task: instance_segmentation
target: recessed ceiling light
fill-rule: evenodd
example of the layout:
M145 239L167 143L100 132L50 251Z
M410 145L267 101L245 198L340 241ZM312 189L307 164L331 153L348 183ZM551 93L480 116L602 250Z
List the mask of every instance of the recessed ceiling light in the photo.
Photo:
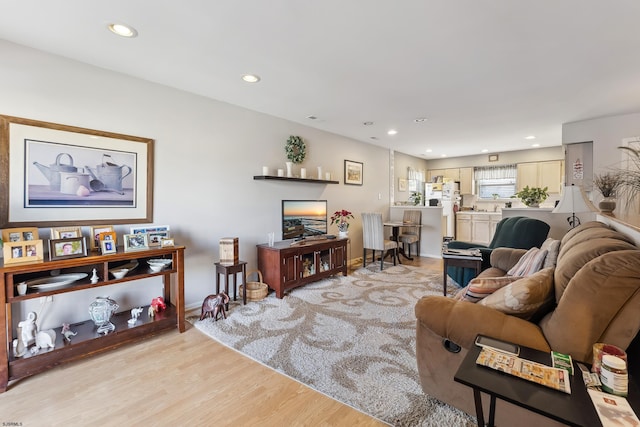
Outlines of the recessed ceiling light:
M317 118L317 116L311 115L310 115L305 118L312 120L316 120Z
M441 157L447 157L447 155L445 154L441 154Z
M375 136L371 136L370 139L375 140L377 140L379 138Z
M375 123L371 121L370 121L363 122L363 125L366 126L370 126L374 124Z
M123 24L113 23L108 25L108 29L115 34L123 37L132 38L137 36L137 31L133 27Z
M528 140L532 140L537 138L533 135L528 135L530 136L526 136L525 139Z
M422 118L418 118L414 119L414 122L417 123L421 123L427 121L427 118L421 117Z
M532 147L540 147L540 144L538 143L534 143L536 144L532 144Z
M488 152L490 150L486 149L482 149L481 152L484 153Z
M427 149L426 151L427 153L431 153L432 151L432 149Z
M391 129L386 133L389 135L396 135L398 133L397 130L393 129Z
M258 75L250 74L246 74L242 76L242 80L249 83L256 83L260 81L261 80L259 76Z

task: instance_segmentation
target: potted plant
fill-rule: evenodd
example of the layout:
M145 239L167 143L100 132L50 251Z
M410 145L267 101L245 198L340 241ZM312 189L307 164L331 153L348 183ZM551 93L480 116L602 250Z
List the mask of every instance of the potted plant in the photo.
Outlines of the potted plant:
M422 204L422 193L417 191L415 191L410 195L409 199L413 204L417 206Z
M340 237L346 237L348 230L349 225L348 220L354 218L353 214L349 211L343 209L335 212L331 217L331 225L336 224L338 227Z
M515 194L512 198L520 198L523 203L528 207L539 207L540 203L544 202L548 196L548 187L541 188L539 187L533 187L525 186L524 188Z
M594 176L594 183L604 198L603 200L599 202L599 207L602 212L612 212L616 206L616 192L623 184L624 180L621 172L617 171L615 172L608 172Z

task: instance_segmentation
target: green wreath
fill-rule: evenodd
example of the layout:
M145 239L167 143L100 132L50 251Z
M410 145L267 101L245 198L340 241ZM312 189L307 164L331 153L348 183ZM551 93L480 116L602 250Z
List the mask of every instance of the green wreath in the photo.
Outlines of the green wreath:
M304 142L301 137L293 135L289 137L285 146L285 151L288 159L296 164L302 163L304 161L306 154L306 147Z

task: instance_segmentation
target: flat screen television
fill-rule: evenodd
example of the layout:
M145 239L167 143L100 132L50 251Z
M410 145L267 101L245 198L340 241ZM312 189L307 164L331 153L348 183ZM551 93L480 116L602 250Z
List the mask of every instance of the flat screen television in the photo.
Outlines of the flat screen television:
M328 227L327 212L327 200L282 200L282 240L298 239L311 236L327 234Z

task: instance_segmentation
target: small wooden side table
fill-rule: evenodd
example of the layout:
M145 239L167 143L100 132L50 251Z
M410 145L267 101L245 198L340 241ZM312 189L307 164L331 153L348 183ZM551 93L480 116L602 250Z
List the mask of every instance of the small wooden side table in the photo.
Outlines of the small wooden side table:
M229 296L229 276L233 277L233 300L237 300L236 291L238 286L237 279L237 274L242 273L242 285L246 286L246 266L247 262L243 261L239 261L237 264L229 265L225 265L218 262L215 263L216 271L216 294L220 292L220 275L224 273L225 279L225 291ZM243 292L243 305L246 305L246 296L247 292ZM228 309L228 303L226 308Z
M482 262L482 256L467 255L462 250L458 252L442 252L443 264L443 273L444 277L443 284L443 295L446 296L447 284L447 270L448 266L454 266L466 268L471 268L475 270L475 277L481 272Z

